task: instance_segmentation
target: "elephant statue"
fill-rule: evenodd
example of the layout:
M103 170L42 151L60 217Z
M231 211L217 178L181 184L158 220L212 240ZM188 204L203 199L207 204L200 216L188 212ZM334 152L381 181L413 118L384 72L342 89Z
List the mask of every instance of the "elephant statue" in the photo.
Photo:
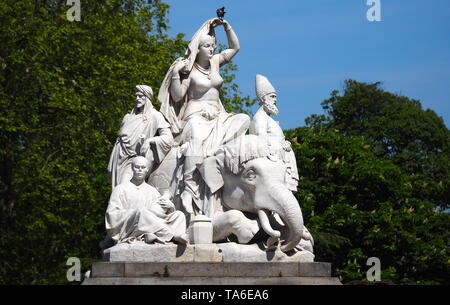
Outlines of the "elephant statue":
M267 142L255 135L243 135L220 147L211 156L206 157L198 169L209 190L210 197L215 196L220 198L221 210L217 210L211 215L214 231L214 240L220 240L231 234L236 235L239 243L248 243L255 235L261 227L269 236L266 247L270 248L278 242L281 251L286 252L296 248L303 238L312 242L312 238L304 226L302 213L299 205L295 197L286 184L287 170L281 156L282 148L276 149L269 147ZM177 182L182 171L178 167L183 163L179 161L181 148L174 147L160 166L149 178L149 182L156 186L161 192L167 191L177 197ZM247 217L249 214L257 216L252 218ZM180 209L180 203L176 206Z
M221 190L221 201L225 210L237 210L258 215L259 221L262 228L270 237L268 241L269 247L280 239L285 243L279 248L284 252L294 249L300 242L303 237L309 238L305 232L301 209L295 197L286 184L286 166L281 158L282 148L277 149L269 148L267 142L255 135L246 135L237 138L220 148L215 155L205 159L200 169L201 175L213 194ZM272 223L278 224L279 231L273 228Z

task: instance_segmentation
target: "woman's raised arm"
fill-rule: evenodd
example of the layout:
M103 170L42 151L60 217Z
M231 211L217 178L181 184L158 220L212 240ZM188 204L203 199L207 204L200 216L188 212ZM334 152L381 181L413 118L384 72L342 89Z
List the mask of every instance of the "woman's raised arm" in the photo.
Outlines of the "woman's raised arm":
M221 23L224 27L227 36L229 48L225 50L220 53L220 65L227 63L237 54L240 48L240 46L238 38L236 34L229 23L225 20L222 20Z

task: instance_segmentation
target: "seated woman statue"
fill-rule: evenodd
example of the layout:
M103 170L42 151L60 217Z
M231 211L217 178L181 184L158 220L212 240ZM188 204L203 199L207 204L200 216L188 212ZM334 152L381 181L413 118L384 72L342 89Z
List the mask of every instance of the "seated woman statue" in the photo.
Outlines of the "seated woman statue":
M163 160L165 156L173 145L173 138L169 124L161 113L155 110L151 102L153 94L151 87L144 85L137 85L135 89L136 93L136 106L132 109L131 113L125 115L122 122L119 134L110 157L108 168L109 177L113 188L117 185L123 182L128 182L132 177L131 161L133 157L140 155L145 156L148 160L150 164L150 171Z
M183 207L189 213L211 216L212 208L205 185L196 169L198 165L202 163L205 157L223 144L245 133L249 127L250 121L248 115L227 113L220 100L219 93L223 80L219 73L219 67L229 62L234 55L239 51L239 41L229 22L215 18L205 22L193 37L188 46L185 56L177 59L172 65L166 75L159 92L158 100L161 104L161 112L171 124L171 129L179 145L184 143L185 151L185 157L183 171L184 190L181 195ZM229 48L215 55L216 43L214 28L220 25L224 27L229 44Z

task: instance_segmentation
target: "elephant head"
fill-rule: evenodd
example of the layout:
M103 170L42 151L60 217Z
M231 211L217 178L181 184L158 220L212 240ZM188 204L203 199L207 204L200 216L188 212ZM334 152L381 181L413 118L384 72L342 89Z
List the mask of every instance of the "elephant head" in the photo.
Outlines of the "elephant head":
M286 233L285 239L280 249L286 252L296 247L302 238L303 232L303 217L299 204L285 182L286 172L286 166L278 155L269 153L277 150L269 149L267 142L254 135L244 135L221 147L212 157L207 157L199 169L206 183L213 193L222 189L222 203L225 208L258 214L261 226L266 233L271 236L271 241L280 238L282 232L275 230L270 226L269 217L274 211L280 216L286 227L282 233Z

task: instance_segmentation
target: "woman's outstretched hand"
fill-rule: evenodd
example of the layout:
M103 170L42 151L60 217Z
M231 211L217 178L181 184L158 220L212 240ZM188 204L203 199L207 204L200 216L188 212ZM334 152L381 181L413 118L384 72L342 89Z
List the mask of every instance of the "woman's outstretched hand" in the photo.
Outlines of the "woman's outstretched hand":
M214 28L222 24L222 20L221 20L218 18L214 18L211 23L211 26Z
M215 28L216 27L220 25L223 25L224 27L224 29L228 29L230 26L229 22L223 19L222 20L218 18L214 18L211 24L211 26Z
M222 24L225 30L229 30L231 27L231 26L228 21L225 20L221 20L221 24Z

